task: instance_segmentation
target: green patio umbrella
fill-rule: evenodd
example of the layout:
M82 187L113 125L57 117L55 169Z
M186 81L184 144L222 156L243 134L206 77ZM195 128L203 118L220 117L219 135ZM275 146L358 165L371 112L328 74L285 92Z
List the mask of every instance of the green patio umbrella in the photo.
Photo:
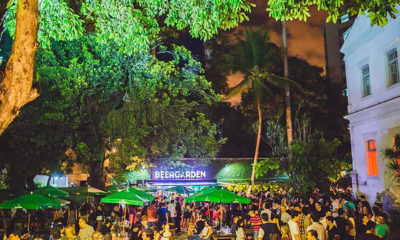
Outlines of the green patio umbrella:
M144 191L138 189L134 187L130 187L128 190L128 191L133 193L140 197L141 198L146 199L148 201L153 201L155 197L153 195L149 194Z
M171 187L164 190L171 192L176 192L180 194L187 194L194 193L194 190L191 189L184 186L173 186L175 187Z
M102 203L106 203L125 204L142 206L145 202L149 202L154 200L155 197L141 190L137 189L133 187L131 187L127 190L123 190L119 192L116 192L111 194L106 197L103 197L101 200Z
M114 193L102 198L101 203L123 204L133 205L138 206L140 206L145 205L143 204L149 200L142 198L135 193L130 191L124 190L123 191Z
M185 199L185 202L192 202L196 201L194 199L200 196L202 196L202 195L216 190L215 188L205 187L196 193L190 196Z
M214 191L204 192L196 196L192 199L192 201L199 202L203 202L205 201L217 203L235 203L250 204L250 199L237 195L227 190L221 189L215 189Z
M47 185L47 186L39 188L33 191L34 193L46 196L61 198L64 197L68 197L69 195L69 193L63 190L57 188L50 185Z
M14 199L4 202L0 204L0 209L10 209L19 208L36 210L39 209L45 209L49 208L58 209L61 207L61 203L55 199L50 197L45 196L38 194L33 193L29 194L23 195Z

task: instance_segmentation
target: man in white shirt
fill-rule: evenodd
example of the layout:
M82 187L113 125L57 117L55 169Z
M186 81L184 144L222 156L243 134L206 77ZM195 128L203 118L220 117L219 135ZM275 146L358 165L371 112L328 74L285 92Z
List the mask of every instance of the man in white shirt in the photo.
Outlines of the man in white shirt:
M172 222L173 223L175 224L176 222L176 218L177 214L176 213L176 209L174 204L174 200L171 200L167 207L168 210L170 214Z
M314 213L312 213L311 216L311 222L312 224L307 228L307 232L311 230L315 230L318 234L318 239L321 240L327 240L327 233L324 227L321 223L318 222L319 218L318 214Z
M300 235L300 231L298 223L300 219L301 215L301 213L297 211L293 211L292 216L292 217L288 222L289 227L292 239L293 240L301 240Z
M268 221L272 220L271 219L271 210L269 210L273 207L272 206L271 202L265 202L267 203L263 203L263 209L260 213L260 218L264 212L265 213L268 215Z

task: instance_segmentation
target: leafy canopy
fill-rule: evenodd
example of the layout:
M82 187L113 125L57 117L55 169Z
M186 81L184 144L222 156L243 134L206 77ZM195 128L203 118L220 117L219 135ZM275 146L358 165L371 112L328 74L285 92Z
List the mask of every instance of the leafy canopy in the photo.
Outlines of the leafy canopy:
M286 20L292 20L297 19L306 21L310 14L309 8L312 6L317 6L318 10L320 10L328 12L327 22L332 21L336 23L338 18L347 12L350 16L354 16L368 12L368 16L371 20L371 25L376 25L383 26L387 24L388 20L388 15L392 18L396 18L395 14L399 11L396 8L400 2L399 0L362 0L356 1L334 0L302 0L298 1L290 0L268 0L268 6L266 10L269 14L269 16L281 21Z
M109 41L113 41L120 52L130 55L149 50L159 39L158 35L163 25L162 20L166 26L181 30L188 29L190 34L194 37L208 40L220 30L232 29L242 22L248 19L247 15L255 5L244 0L222 0L218 1L200 0L176 0L172 1L158 0L84 0L79 8L72 10L65 0L39 0L39 28L38 41L44 47L49 47L51 40L60 41L78 39L85 33L94 33L99 44L105 44ZM14 36L16 21L15 16L18 2L13 0L7 11L6 26L11 36Z

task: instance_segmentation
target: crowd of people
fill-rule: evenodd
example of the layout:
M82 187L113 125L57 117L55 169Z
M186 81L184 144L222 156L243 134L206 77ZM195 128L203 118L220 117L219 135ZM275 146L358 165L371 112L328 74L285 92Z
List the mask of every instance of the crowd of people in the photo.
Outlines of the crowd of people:
M354 200L350 194L322 196L315 192L309 199L290 198L286 195L280 196L274 196L267 192L262 192L252 197L251 204L221 204L204 202L188 203L184 202L185 196L177 194L157 194L155 200L147 205L142 207L100 204L96 201L84 202L79 206L70 205L58 210L44 210L26 211L21 209L11 210L1 210L4 239L17 240L40 240L44 239L81 240L125 240L150 239L165 240L178 239L178 235L190 239L197 240L212 239L217 234L233 237L237 240L253 239L258 240L317 240L359 240L390 239L390 231L387 224L388 216L379 204L370 205L363 195ZM30 223L27 227L28 217ZM184 230L184 235L179 233Z

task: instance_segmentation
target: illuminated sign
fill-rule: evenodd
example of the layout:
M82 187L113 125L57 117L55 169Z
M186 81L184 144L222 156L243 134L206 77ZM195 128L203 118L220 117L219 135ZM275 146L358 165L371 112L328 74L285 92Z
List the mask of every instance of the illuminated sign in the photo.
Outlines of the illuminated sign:
M208 178L207 173L207 171L203 170L154 170L152 173L152 179L155 180L203 180Z

